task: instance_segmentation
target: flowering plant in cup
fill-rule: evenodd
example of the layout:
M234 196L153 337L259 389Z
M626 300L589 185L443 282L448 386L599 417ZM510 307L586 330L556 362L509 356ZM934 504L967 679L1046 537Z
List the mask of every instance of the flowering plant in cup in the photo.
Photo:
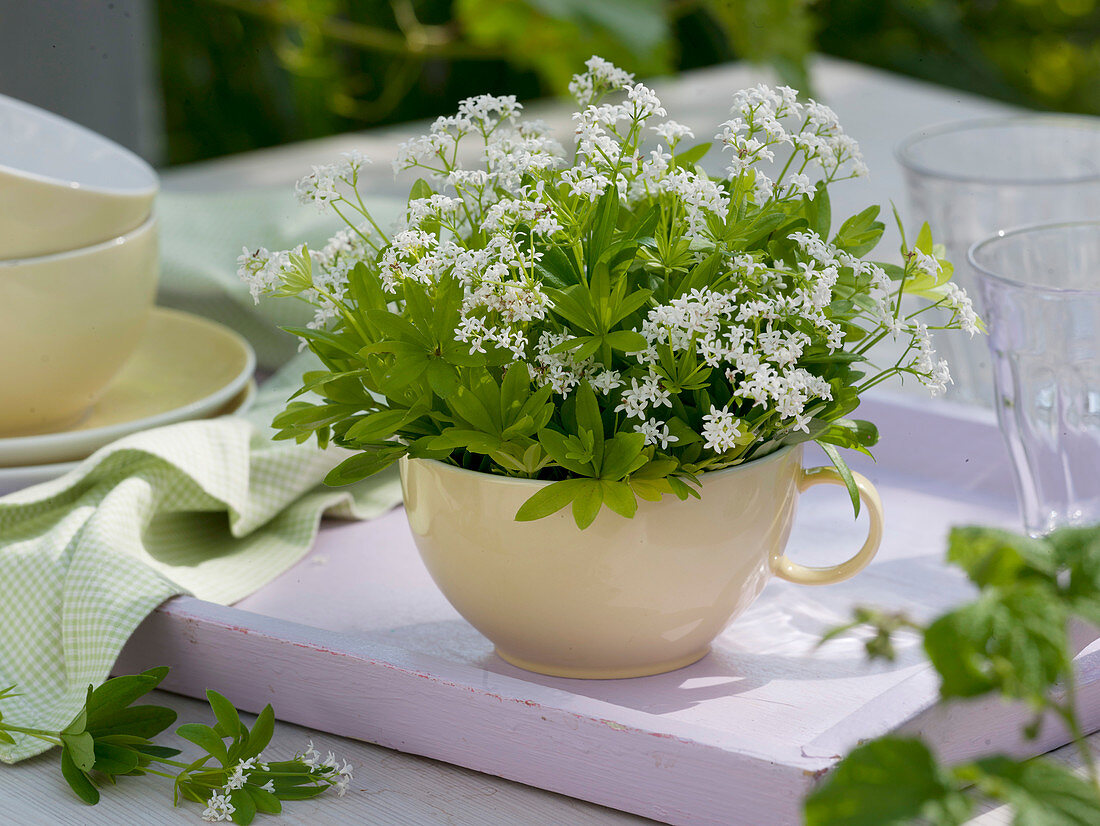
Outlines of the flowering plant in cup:
M359 194L361 155L319 168L297 184L302 200L337 212L348 224L321 250L246 250L238 263L254 294L296 295L317 308L313 323L293 330L324 364L325 370L306 374L299 396L313 390L321 400L293 399L275 421L280 437L333 443L358 451L329 474L330 484L352 483L406 457L435 459L485 473L552 481L528 499L515 518L538 519L569 505L580 528L590 524L603 506L630 518L641 500L695 496L700 476L809 439L821 443L846 480L858 511L856 489L837 447L865 451L878 440L873 424L849 419L864 391L894 376L910 376L937 392L950 381L947 364L935 356L922 314L932 307L947 307L947 327L977 331L979 322L924 226L911 247L903 241L901 266L867 261L884 228L875 205L831 228L828 187L866 172L859 149L826 105L798 100L794 89L759 87L735 93L731 113L712 143L691 144L693 131L667 117L654 91L596 56L570 85L577 102L575 143L564 148L538 123L523 120L516 98L485 96L463 100L456 115L437 119L429 134L402 145L393 168L419 171L400 225L389 235L374 221ZM872 348L885 339L900 341L900 357L877 365ZM697 162L715 148L726 158L724 174L711 177ZM915 313L901 310L904 292L931 299Z

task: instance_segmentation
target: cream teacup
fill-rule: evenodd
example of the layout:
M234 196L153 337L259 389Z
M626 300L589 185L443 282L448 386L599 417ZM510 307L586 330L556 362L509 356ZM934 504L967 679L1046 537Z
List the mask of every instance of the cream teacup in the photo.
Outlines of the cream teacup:
M155 298L158 267L157 224L153 216L131 232L108 241L71 251L25 259L0 261L0 436L16 436L62 429L76 422L95 403L138 344Z
M438 587L461 615L495 644L498 655L519 667L549 675L585 678L621 678L659 673L688 665L704 656L715 638L755 600L773 574L798 584L818 585L842 581L863 569L876 553L882 536L882 507L876 490L864 477L854 474L870 521L869 535L861 549L847 562L824 568L807 568L784 555L800 491L817 483L844 484L833 468L803 469L801 444L742 465L702 475L701 498L682 501L667 495L660 502L641 501L632 520L604 509L588 529L578 529L568 509L529 523L513 520L518 509L539 487L548 483L473 472L435 461L402 459L401 476L408 519L422 559Z

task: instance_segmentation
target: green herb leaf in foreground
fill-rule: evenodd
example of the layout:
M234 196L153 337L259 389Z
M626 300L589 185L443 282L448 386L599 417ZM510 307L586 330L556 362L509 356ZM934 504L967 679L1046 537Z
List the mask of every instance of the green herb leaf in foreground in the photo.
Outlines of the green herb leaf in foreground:
M853 622L826 633L823 643L858 626L869 626L875 634L866 644L869 656L893 656L893 634L901 628L922 630L924 648L941 679L940 694L944 701L960 701L988 694L1026 702L1035 716L1023 734L1032 738L1044 715L1057 717L1071 732L1087 776L1043 758L1021 761L999 754L951 767L942 766L922 742L886 736L853 750L804 802L807 826L851 826L927 822L948 826L964 822L975 797L984 797L1010 806L1017 826L1073 826L1100 823L1100 788L1094 758L1080 725L1075 704L1075 680L1067 630L1071 618L1094 620L1100 613L1100 527L1064 529L1037 540L994 528L966 527L950 532L948 561L961 568L979 591L977 597L937 618L923 629L900 614L858 607Z
M156 775L174 779L174 802L192 801L204 804L203 819L214 822L231 820L243 826L260 814L279 814L284 801L311 799L332 788L343 797L352 779L352 766L329 753L323 759L310 742L304 751L287 760L268 760L264 754L274 733L274 714L270 704L262 710L249 730L231 702L215 691L206 692L216 724L187 723L178 728L176 734L200 748L201 753L188 764L173 759L181 751L151 742L176 720L176 711L162 706L132 704L158 686L169 671L163 666L139 674L111 678L97 688L89 687L85 705L60 733L7 723L0 708L0 740L14 742L13 734L29 735L61 747L60 766L62 775L78 798L91 805L100 803L100 786L114 784L119 776ZM14 695L14 686L0 691L0 701Z
M972 802L959 788L951 774L940 767L927 747L919 739L883 738L856 748L838 766L826 782L805 800L805 826L891 826L925 820L944 826L964 823L971 812Z

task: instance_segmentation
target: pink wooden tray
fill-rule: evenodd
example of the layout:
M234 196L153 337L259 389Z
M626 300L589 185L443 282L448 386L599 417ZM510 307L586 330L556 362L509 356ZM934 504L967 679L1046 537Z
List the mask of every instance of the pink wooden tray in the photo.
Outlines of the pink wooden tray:
M459 617L434 587L418 558L401 509L368 523L327 523L310 555L272 584L230 608L184 597L168 601L140 627L119 659L120 672L166 663L173 667L165 688L195 697L215 686L241 707L254 711L271 701L281 719L446 761L675 824L797 824L801 798L844 752L862 740L892 731L921 732L951 760L1000 748L1033 755L1062 745L1070 738L1052 722L1034 742L1019 737L1026 710L989 701L937 706L937 682L913 637L902 639L897 663L867 665L860 641L848 637L814 650L822 631L847 619L857 603L903 608L925 619L970 595L966 580L943 564L947 528L959 523L1018 525L1007 459L992 417L983 411L879 396L865 403L859 413L877 422L883 434L877 464L856 463L878 486L886 508L887 532L881 552L865 573L843 584L813 589L773 580L755 605L720 638L708 658L674 673L630 680L588 681L543 677L513 667L493 655L491 645ZM788 552L802 563L821 564L848 556L862 539L865 523L852 523L843 489L818 489L804 496ZM1088 732L1100 727L1100 644L1090 645L1095 633L1080 636L1081 698Z

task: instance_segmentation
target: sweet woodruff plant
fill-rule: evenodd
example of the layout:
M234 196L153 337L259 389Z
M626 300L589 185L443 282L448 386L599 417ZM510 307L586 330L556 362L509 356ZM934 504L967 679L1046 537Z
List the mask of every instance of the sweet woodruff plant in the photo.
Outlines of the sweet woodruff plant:
M320 250L246 250L238 263L254 295L297 296L316 307L312 324L294 330L326 368L306 374L299 395L274 422L282 438L331 442L359 451L330 473L330 484L352 483L405 457L436 459L485 473L550 481L521 507L517 519L539 519L570 504L578 526L588 526L603 506L630 518L641 499L696 495L702 473L743 463L800 441L815 440L825 448L859 501L837 447L867 450L878 438L873 424L848 419L863 392L893 376L909 376L937 392L950 381L947 364L935 356L925 320L975 333L980 323L924 226L897 266L867 260L884 230L874 205L830 230L829 185L867 173L858 146L841 128L834 111L785 87L740 90L713 143L693 144L691 129L670 119L654 92L596 56L570 85L578 105L574 143L563 148L541 123L523 120L515 97L471 97L423 136L401 146L393 168L418 171L403 218L390 235L372 218L359 193L362 155L314 169L297 187L301 200L338 213L348 224ZM708 152L722 155L723 175L711 176L698 164ZM873 346L890 338L897 343L887 364L872 361ZM929 299L914 310L900 300L905 292Z

